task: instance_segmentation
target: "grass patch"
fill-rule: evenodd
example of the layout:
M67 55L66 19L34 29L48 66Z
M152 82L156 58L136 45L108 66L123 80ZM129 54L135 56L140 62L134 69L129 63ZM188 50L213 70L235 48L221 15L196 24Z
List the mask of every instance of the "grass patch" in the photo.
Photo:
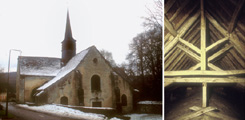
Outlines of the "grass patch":
M4 110L0 110L0 118L13 118L15 117L11 114L9 112L7 117L4 115L6 114Z

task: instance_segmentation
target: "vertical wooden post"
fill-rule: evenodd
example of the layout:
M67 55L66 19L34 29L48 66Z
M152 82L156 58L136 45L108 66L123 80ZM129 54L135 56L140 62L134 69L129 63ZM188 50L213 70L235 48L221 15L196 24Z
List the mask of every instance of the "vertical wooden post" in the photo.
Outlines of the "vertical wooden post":
M201 48L201 70L204 71L208 68L205 67L207 67L207 63L206 50L206 19L204 13L204 0L201 0L201 27L200 25L201 29L201 43L200 41L201 45L200 44ZM203 96L203 101L202 105L203 107L207 107L207 83L203 82L205 83L202 83L202 87L203 93L202 98Z
M206 52L206 19L204 15L204 0L201 0L201 43L200 41L201 45L200 44L201 48L201 70L206 70L207 65Z
M202 89L203 87L202 95L203 99L202 103L202 107L207 107L207 83L205 82L203 83L202 84Z

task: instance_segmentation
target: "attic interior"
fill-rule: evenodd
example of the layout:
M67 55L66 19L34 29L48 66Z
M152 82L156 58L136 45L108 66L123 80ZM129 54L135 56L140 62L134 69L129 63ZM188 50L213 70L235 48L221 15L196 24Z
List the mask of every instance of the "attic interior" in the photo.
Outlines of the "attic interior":
M245 47L245 0L165 0L164 4L164 85L165 119L169 120L176 119L230 119L245 119L244 110L245 112Z

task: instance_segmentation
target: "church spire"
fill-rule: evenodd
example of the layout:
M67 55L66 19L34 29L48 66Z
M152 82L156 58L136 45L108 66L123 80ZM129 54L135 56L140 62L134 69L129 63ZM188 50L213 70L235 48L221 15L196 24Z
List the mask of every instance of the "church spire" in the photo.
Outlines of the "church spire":
M65 38L72 38L72 32L70 23L69 10L67 10L67 14L66 25Z
M76 52L76 41L74 38L73 40L71 27L70 23L69 10L67 10L66 28L65 33L65 37L63 41L62 42L62 59L61 57L62 66L65 66L70 59L74 56L75 56Z

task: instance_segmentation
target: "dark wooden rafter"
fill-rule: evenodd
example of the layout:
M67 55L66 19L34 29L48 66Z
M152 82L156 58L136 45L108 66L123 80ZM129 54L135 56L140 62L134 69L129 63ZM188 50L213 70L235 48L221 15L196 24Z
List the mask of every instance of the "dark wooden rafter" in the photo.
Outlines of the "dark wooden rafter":
M178 40L178 38L183 36L186 31L190 28L192 24L196 21L200 14L198 11L196 14L192 16L189 20L187 20L185 25L181 27L179 31L178 30L178 34L164 49L164 55L165 55L177 44Z
M182 10L189 2L191 0L186 0L182 2L181 5L173 15L169 20L169 21L173 21Z
M223 55L234 46L230 44L226 46L222 49L212 55L213 56L208 57L208 62L212 62L210 61L215 62L217 59L218 61L218 57L219 58Z
M228 31L228 33L231 33L233 30L237 20L237 18L242 7L244 3L244 0L239 0L238 4L232 16L231 20L229 24Z
M164 25L175 38L177 36L177 32L173 27L173 26L167 18L165 15L164 20Z
M166 14L175 2L177 0L168 0L168 1L165 6L164 9L164 14Z

